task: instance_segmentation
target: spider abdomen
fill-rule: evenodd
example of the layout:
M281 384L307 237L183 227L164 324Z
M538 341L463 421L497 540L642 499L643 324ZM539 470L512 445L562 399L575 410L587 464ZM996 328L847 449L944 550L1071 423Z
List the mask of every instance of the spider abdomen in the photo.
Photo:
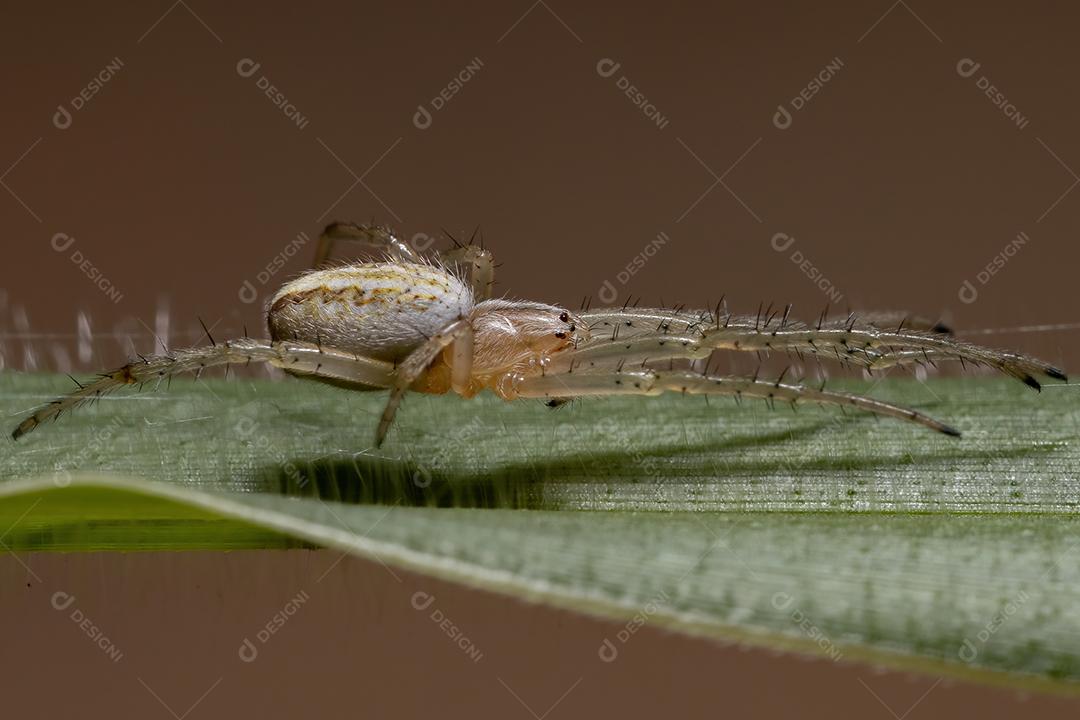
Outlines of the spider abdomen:
M383 360L398 361L454 320L468 315L473 305L472 293L469 287L449 271L431 265L400 262L385 262L354 265L312 272L284 285L272 299L268 312L269 331L274 340L296 340L319 344Z

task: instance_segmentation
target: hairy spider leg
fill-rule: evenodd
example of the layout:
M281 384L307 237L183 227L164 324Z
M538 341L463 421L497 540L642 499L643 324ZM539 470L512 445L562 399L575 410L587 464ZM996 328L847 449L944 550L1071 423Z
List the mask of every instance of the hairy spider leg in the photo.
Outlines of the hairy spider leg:
M438 257L440 261L457 269L459 273L470 280L474 296L477 301L485 300L491 297L495 280L495 267L493 253L479 246L470 244L465 246L439 252Z
M165 354L146 357L104 374L67 395L49 403L22 421L11 436L16 440L33 430L45 421L58 418L63 412L100 397L120 387L165 379L178 374L192 372L200 373L210 367L233 364L268 363L294 373L338 380L376 387L390 387L394 384L393 363L343 352L309 343L284 341L269 343L248 339L239 339L204 347L179 350Z
M421 256L386 227L337 221L328 225L320 235L313 264L314 269L322 267L332 254L334 245L338 240L359 243L379 254L406 262L423 263ZM478 245L462 245L458 243L459 247L435 253L438 263L454 268L461 277L468 278L472 286L474 297L478 300L491 298L495 274L495 265L492 252Z
M381 446L393 421L405 393L414 382L421 377L444 350L452 346L451 388L459 394L466 394L471 379L473 352L473 327L467 318L462 318L450 324L413 351L397 366L391 385L391 392L377 427L375 441L376 447Z
M950 436L960 436L959 431L919 411L864 396L744 377L706 375L685 371L664 372L651 370L549 374L520 378L503 389L506 397L565 399L585 396L640 395L654 396L669 392L692 394L761 398L767 401L782 401L795 404L809 402L823 405L855 408L875 415L891 417L915 423Z
M335 243L340 240L360 243L382 254L401 261L414 262L422 262L420 256L404 242L395 236L388 227L336 221L326 226L319 238L313 265L314 269L322 267L331 255Z
M1037 389L1041 387L1035 376L1041 375L1060 380L1068 379L1063 371L1043 361L1013 352L987 348L962 341L942 333L898 327L888 330L862 323L853 317L843 327L833 323L816 328L793 321L781 321L770 318L749 324L742 318L736 323L714 323L710 326L699 324L691 332L671 333L665 330L639 331L627 337L613 331L610 336L597 335L560 359L560 363L568 366L572 363L589 367L612 363L675 358L699 358L721 349L751 352L785 351L820 354L870 367L884 367L900 352L897 362L912 362L917 353L941 359L948 358L992 367ZM587 313L582 317L586 322L617 317L617 313L607 312L598 318L596 313ZM660 316L663 311L654 309L648 317Z

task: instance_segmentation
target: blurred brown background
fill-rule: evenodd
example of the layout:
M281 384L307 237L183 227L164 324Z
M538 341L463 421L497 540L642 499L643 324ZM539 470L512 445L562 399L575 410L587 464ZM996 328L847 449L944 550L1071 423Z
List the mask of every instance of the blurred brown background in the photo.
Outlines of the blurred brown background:
M1074 294L1080 224L1077 11L1054 3L1014 4L895 2L813 4L576 3L213 3L26 4L3 9L0 201L5 253L0 272L0 358L13 369L89 370L153 348L152 329L170 343L195 342L200 315L223 336L262 326L261 301L281 280L307 267L319 229L331 219L377 219L422 247L445 229L468 236L477 225L501 262L498 292L578 306L582 297L705 305L725 293L736 310L754 312L759 301L791 302L808 317L825 306L910 310L980 332L975 339L1024 349L1073 369L1080 364L1080 319ZM687 673L686 651L711 668L759 667L728 686L710 671L680 690L680 700L711 714L720 703L790 688L789 705L757 707L762 714L803 707L808 667L796 661L759 659L654 633L650 660L618 670L630 710L668 666ZM499 630L530 616L520 640L519 686L540 715L559 696L561 682L538 680L571 657L550 637L563 622L596 634L596 622L516 609L464 592L457 601ZM369 697L409 664L335 651L332 638L372 627L361 606L350 629L342 612L307 630L324 641L297 648L296 663L355 665L356 692ZM292 671L283 663L248 686L225 685L189 716L214 716L267 686L280 694ZM415 712L445 709L437 700L464 673L434 666L397 684L436 698ZM155 686L181 714L202 690L161 665ZM887 717L889 711L854 681L854 672L834 681L836 702ZM376 615L388 636L401 631L425 654L446 638L414 639L416 618ZM907 717L934 717L957 711L956 697L938 688ZM161 597L126 594L100 583L110 607L141 612ZM934 682L892 677L896 715ZM27 654L46 633L43 620L11 629ZM61 663L50 687L98 676ZM574 717L604 709L567 700L548 717ZM1015 694L972 691L983 705L1005 711ZM504 696L485 712L529 713ZM161 648L181 658L206 651L195 643ZM3 671L17 686L22 660L9 653ZM197 622L193 616L162 615L165 627ZM259 583L283 599L269 570Z
M466 235L479 225L502 265L497 292L578 306L584 296L705 305L725 293L735 309L752 313L760 301L786 303L814 318L831 298L834 307L905 309L978 330L1062 323L1066 328L980 337L1074 366L1080 358L1080 319L1073 296L1080 208L1075 169L1080 167L1080 104L1075 95L1076 17L1053 3L995 4L730 4L665 3L662 7L592 4L291 3L210 5L165 2L7 9L0 33L4 48L0 208L4 222L4 353L8 366L27 367L23 335L34 333L31 367L89 369L126 353L109 335L142 333L136 349L149 351L159 309L168 306L170 342L191 341L200 315L221 334L262 327L261 302L284 279L309 265L318 232L329 219L377 219L424 246L443 229ZM55 334L77 335L79 310L87 315L97 357L83 361L73 338L60 351ZM263 284L258 273L280 260L285 263ZM978 294L970 304L959 299L966 280ZM669 239L636 263L661 232ZM984 270L1005 252L1004 263L992 276Z
M0 653L8 718L94 717L151 720L225 718L503 718L511 720L598 718L862 718L873 720L973 717L1075 717L1077 701L914 674L883 673L856 663L784 655L670 634L648 622L623 643L617 636L627 623L605 622L455 586L331 551L275 551L221 553L43 554L24 558L23 566L11 556L0 557L3 617L19 619L6 627ZM605 639L619 648L613 662L600 659ZM73 618L89 620L100 647Z

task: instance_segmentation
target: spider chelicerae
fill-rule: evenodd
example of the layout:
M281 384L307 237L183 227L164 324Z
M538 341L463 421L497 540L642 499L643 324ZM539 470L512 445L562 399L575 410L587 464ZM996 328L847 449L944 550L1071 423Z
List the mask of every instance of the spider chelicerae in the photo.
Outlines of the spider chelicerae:
M992 367L1039 389L1039 376L1067 380L1063 371L1034 358L959 341L935 324L876 315L829 318L826 313L812 326L791 318L788 309L751 316L732 316L722 303L713 310L622 308L571 310L538 302L490 298L495 266L490 251L470 243L426 259L385 227L338 222L328 226L319 239L314 270L284 285L271 300L267 313L270 342L245 338L146 357L100 376L28 416L12 433L16 440L44 422L120 386L143 383L221 365L265 362L296 375L355 390L391 390L376 430L375 443L381 446L406 391L440 394L452 391L468 399L487 388L503 399L544 398L553 406L583 396L691 394L762 398L768 401L807 402L851 408L910 421L956 437L959 431L916 410L864 396L776 380L659 367L677 359L702 361L718 350L824 355L872 370L951 359ZM321 269L338 239L362 243L384 259Z

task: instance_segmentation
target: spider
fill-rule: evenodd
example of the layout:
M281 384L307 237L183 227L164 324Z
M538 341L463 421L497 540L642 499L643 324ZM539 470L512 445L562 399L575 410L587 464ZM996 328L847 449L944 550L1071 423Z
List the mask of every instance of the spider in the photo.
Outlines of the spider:
M715 395L847 407L917 423L947 435L959 436L959 431L916 410L864 396L757 377L722 376L685 369L659 369L656 361L705 360L716 350L827 355L870 370L950 359L990 366L1039 390L1039 376L1067 380L1064 372L1038 359L954 340L940 325L881 316L829 318L825 312L813 326L792 319L789 309L735 317L718 304L715 310L616 308L575 311L544 303L491 298L495 266L490 252L469 242L429 259L422 257L385 227L334 222L320 235L314 269L281 287L267 307L270 342L244 338L217 343L208 335L211 345L144 357L99 377L29 415L12 433L16 440L45 421L113 389L221 365L266 362L294 375L354 390L390 390L390 395L375 432L375 446L382 445L406 391L437 394L452 392L469 399L487 388L503 399L543 398L553 407L582 396L685 394ZM321 269L336 240L360 242L384 259Z

